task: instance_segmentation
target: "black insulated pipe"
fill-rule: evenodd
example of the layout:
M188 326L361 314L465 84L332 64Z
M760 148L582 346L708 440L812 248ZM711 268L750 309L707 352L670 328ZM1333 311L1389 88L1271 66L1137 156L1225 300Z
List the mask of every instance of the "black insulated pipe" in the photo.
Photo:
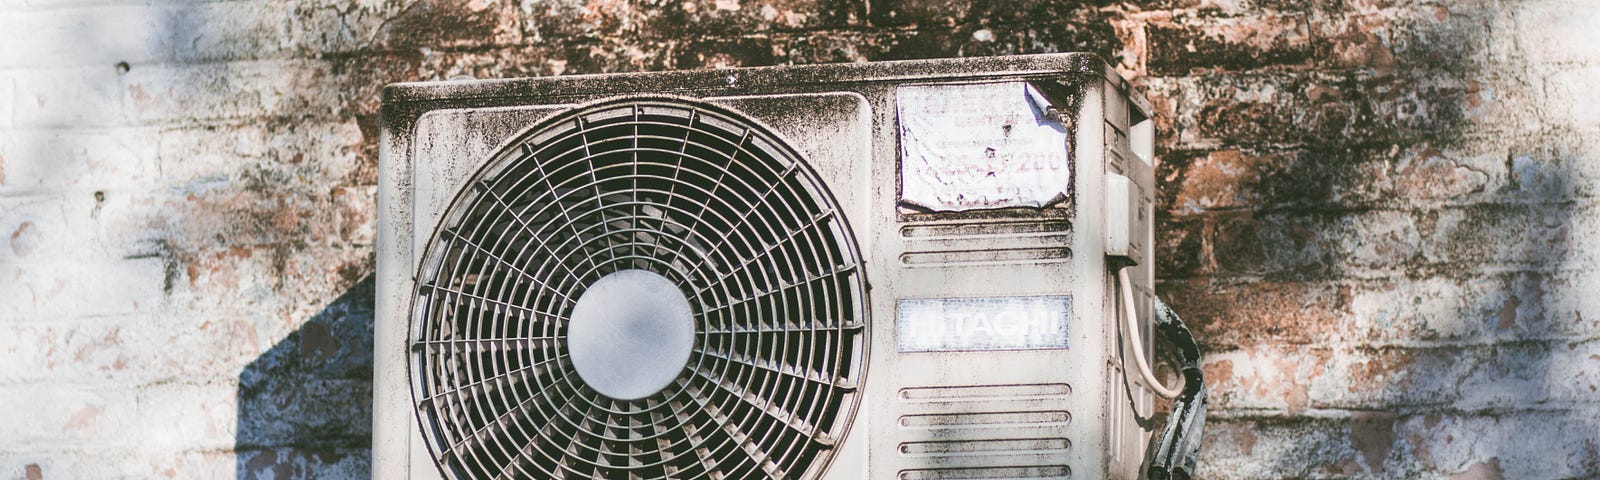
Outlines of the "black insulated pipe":
M1158 298L1155 301L1155 328L1175 350L1185 383L1183 390L1175 401L1161 434L1153 439L1149 448L1144 477L1150 480L1187 480L1193 477L1204 426L1207 406L1207 395L1200 366L1200 352L1191 332L1173 310Z

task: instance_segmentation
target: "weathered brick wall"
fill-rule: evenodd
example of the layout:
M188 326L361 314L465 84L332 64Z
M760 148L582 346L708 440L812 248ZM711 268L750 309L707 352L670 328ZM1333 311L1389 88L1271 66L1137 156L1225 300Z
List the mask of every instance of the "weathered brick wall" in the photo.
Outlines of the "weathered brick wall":
M1600 208L1594 193L1600 178L1600 9L1582 0L1347 1L1155 0L1131 1L869 0L474 0L466 2L367 0L0 0L0 476L20 478L335 478L364 476L368 470L372 250L378 90L384 83L470 75L478 78L1061 51L1100 52L1147 90L1158 107L1162 164L1161 291L1200 331L1215 402L1203 458L1204 477L1546 478L1600 476L1600 296Z

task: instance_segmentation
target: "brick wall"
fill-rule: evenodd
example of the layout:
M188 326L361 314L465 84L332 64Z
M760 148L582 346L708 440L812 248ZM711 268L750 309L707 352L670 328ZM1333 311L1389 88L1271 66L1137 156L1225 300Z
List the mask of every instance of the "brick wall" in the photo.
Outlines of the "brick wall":
M338 478L366 476L378 89L387 82L473 76L477 78L1087 50L1107 56L1149 93L1158 109L1161 166L1160 289L1202 335L1215 404L1202 459L1203 477L1551 478L1600 476L1600 295L1600 205L1594 197L1600 180L1600 8L1581 0L1346 1L1218 0L1088 1L882 0L475 0L464 2L365 0L0 0L0 433L0 478Z

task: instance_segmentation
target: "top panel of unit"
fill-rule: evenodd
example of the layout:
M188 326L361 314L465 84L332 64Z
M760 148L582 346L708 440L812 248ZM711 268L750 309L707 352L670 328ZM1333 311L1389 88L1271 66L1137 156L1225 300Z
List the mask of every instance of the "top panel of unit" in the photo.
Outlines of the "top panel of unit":
M493 80L471 80L393 84L384 89L384 108L402 110L466 106L484 107L572 100L581 98L649 92L697 96L753 94L815 90L841 84L890 82L907 83L1040 77L1053 74L1101 74L1119 88L1126 89L1126 83L1097 55L1085 53L1051 54L859 63L763 67L715 70L608 74ZM1130 95L1139 106L1148 108L1143 99Z

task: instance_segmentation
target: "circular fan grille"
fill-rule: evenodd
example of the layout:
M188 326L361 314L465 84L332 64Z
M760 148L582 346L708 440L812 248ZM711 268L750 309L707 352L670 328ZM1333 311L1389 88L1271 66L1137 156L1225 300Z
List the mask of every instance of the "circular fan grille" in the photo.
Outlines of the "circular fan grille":
M855 413L864 365L866 300L858 250L834 199L795 152L751 122L713 106L679 99L631 99L591 105L557 117L521 136L476 174L451 205L424 254L412 308L409 363L417 415L434 458L446 476L458 479L545 478L799 478L825 466ZM599 393L576 372L568 349L568 323L578 298L602 277L625 270L643 270L672 281L691 305L695 339L686 366L664 389L642 398L624 401Z

